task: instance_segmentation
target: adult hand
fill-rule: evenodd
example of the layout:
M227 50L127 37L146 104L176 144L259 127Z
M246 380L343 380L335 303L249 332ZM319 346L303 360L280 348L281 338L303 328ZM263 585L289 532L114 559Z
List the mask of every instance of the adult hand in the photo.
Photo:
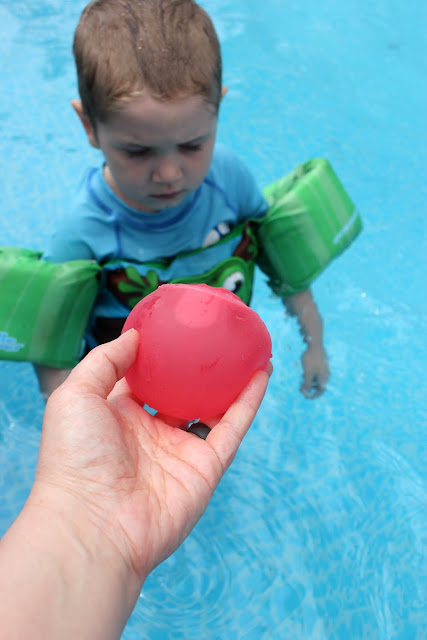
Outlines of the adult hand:
M268 383L268 372L258 372L223 417L208 422L212 429L205 441L181 428L185 426L164 416L148 414L132 395L123 377L135 360L139 334L132 329L116 340L95 349L72 371L67 379L51 396L46 406L38 464L33 488L25 507L0 543L0 628L9 639L24 637L67 640L78 637L96 639L118 638L130 615L147 574L178 547L203 513L215 489L232 460L259 407Z
M252 422L266 389L268 377L266 372L258 372L244 391L222 419L211 420L207 425L214 428L205 441L176 427L177 422L162 416L151 416L132 395L123 376L135 360L139 333L131 330L116 340L94 350L71 373L66 382L53 393L46 408L38 469L35 484L36 492L54 489L66 494L72 492L86 508L88 520L104 532L139 576L144 576L177 548L203 513L217 485L236 454L239 444Z

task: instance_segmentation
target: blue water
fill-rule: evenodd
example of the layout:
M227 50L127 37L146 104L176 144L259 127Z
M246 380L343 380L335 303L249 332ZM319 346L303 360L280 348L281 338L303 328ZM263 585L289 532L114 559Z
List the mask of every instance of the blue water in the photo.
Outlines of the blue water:
M204 4L213 17L223 44L225 79L229 92L223 104L219 138L241 153L263 186L312 156L327 156L363 214L365 230L353 246L318 279L313 288L324 318L332 376L328 394L312 403L299 395L301 342L295 322L287 319L259 273L253 304L273 333L275 371L264 404L235 461L198 526L182 547L150 576L122 638L126 640L207 639L422 640L426 624L425 379L426 363L425 228L426 202L426 5L422 2L403 3L397 0L302 0L207 0ZM69 43L84 1L42 0L0 0L0 75L2 90L0 109L0 243L43 249L83 170L96 154L87 145L68 101L77 94ZM0 367L0 531L5 531L28 495L35 468L43 410L31 366L1 362Z

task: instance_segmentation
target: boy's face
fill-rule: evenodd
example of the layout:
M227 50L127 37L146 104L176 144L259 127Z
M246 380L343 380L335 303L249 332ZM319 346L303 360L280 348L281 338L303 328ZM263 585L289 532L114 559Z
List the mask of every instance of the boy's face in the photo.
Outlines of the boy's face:
M158 101L146 93L130 99L116 114L111 115L106 123L98 123L96 136L81 109L81 104L77 102L72 103L82 121L91 144L102 150L106 161L105 178L115 193L127 204L137 210L155 213L165 208L177 205L200 185L209 170L216 136L217 118L214 107L208 104L202 96L195 95L168 101Z

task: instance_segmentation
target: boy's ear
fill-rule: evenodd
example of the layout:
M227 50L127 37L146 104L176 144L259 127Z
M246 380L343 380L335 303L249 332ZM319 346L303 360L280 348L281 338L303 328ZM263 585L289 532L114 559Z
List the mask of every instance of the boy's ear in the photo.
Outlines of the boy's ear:
M88 118L84 112L82 104L80 100L75 99L71 101L71 104L82 124L90 144L92 146L95 148L99 148L96 134Z
M228 92L228 88L226 86L222 86L221 93L221 99L223 99L227 93Z

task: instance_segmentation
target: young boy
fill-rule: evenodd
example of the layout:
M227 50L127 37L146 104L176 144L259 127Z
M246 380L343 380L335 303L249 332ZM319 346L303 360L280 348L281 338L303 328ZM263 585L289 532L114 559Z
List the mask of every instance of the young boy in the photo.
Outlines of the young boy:
M210 18L193 0L97 0L86 6L76 30L73 48L77 69L80 100L73 100L72 105L83 126L90 144L103 152L103 163L87 172L69 213L54 235L46 259L55 262L79 259L93 259L103 266L103 285L95 305L87 335L87 349L118 336L131 307L160 284L171 281L202 282L228 287L249 303L254 261L250 227L245 221L263 216L268 205L245 166L232 152L215 143L219 105L226 91L222 84L222 66L219 42ZM283 299L288 312L297 316L307 348L302 357L303 371L302 393L314 398L324 391L329 374L322 336L322 322L310 290ZM47 396L68 376L68 371L44 367L36 367L42 392Z

